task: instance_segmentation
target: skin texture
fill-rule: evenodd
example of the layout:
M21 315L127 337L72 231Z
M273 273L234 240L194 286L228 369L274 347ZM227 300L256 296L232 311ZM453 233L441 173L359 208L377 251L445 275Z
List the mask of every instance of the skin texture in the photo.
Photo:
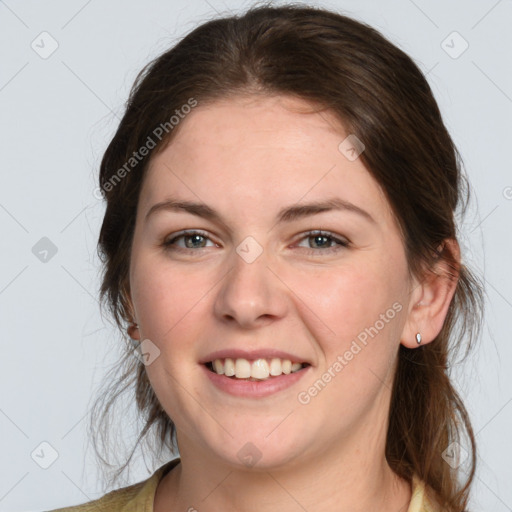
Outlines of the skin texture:
M309 104L292 97L241 96L198 106L183 120L170 144L152 159L140 196L130 263L130 294L134 317L139 326L129 332L135 339L151 341L161 353L145 370L161 404L177 426L181 463L160 482L155 501L155 512L195 508L200 512L218 510L351 510L406 511L411 497L410 486L391 472L384 455L392 379L400 343L415 349L415 334L421 331L423 344L429 343L440 331L456 284L436 275L419 281L409 275L402 238L385 196L360 159L351 161L337 148L348 134L328 111L313 113ZM305 376L288 389L262 399L240 398L221 392L210 383L199 361L211 352L228 348L275 348L295 354L312 365ZM337 197L368 211L374 221L349 210L325 212L278 224L275 217L281 208ZM222 223L184 212L159 211L144 219L151 206L172 197L206 204L222 215ZM359 334L373 325L379 331L337 372L333 364L348 351ZM247 237L252 237L263 252L250 264L235 251ZM299 403L298 394L307 390L330 369L332 379L307 404ZM254 444L260 457L255 466L247 467L237 455L247 442ZM163 245L185 229L204 231L206 238L180 238L167 248ZM350 244L346 247L306 232L320 229Z

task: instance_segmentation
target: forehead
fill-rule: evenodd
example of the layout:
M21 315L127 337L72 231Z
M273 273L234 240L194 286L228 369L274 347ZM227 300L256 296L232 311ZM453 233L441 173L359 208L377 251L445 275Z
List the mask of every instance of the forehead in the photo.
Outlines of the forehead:
M212 148L223 155L227 153L245 154L246 149L252 153L272 151L277 156L276 150L304 152L315 148L319 150L336 150L332 145L333 140L343 140L346 135L343 127L331 112L325 110L319 111L311 104L299 98L279 96L235 96L196 107L181 123L177 135L171 143L175 148L182 147L199 156L204 155L207 150ZM305 140L316 143L304 146Z
M231 198L232 206L245 201L246 205L261 204L277 210L280 205L306 200L316 200L337 195L345 200L360 204L377 217L390 213L387 201L380 187L359 158L350 161L339 146L349 135L333 113L319 109L303 100L290 97L253 96L231 98L205 105L199 105L180 122L179 129L167 147L152 159L145 180L141 201L147 206L154 202L163 200L168 193L182 193L193 200L210 198L221 201L224 196Z

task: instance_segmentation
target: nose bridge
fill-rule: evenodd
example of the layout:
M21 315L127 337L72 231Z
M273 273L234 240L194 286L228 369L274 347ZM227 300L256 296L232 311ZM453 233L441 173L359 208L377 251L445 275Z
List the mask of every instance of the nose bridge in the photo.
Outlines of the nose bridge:
M230 259L231 268L225 276L215 302L215 311L219 318L231 318L244 327L251 327L264 319L281 316L284 312L284 300L279 285L279 281L268 267L270 262L268 251L261 246L254 237L248 236L236 247Z

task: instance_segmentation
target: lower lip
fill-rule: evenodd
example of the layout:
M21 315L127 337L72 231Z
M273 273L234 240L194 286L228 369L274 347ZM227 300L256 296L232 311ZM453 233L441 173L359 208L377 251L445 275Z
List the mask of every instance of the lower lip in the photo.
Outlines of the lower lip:
M276 393L290 387L301 379L309 370L312 366L308 366L296 372L285 375L284 374L261 381L251 381L232 378L217 374L209 370L203 363L202 366L207 376L214 385L220 390L235 396L251 398L262 398Z

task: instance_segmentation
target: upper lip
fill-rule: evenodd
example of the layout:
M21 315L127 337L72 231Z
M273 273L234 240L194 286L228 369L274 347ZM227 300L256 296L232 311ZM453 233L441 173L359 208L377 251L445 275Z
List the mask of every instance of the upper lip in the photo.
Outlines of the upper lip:
M213 352L204 357L199 361L202 365L213 361L217 359L222 359L229 358L233 359L242 358L249 360L278 358L285 360L291 360L292 362L312 364L308 360L304 358L291 353L271 348L264 349L248 350L234 348L230 349L225 349Z

